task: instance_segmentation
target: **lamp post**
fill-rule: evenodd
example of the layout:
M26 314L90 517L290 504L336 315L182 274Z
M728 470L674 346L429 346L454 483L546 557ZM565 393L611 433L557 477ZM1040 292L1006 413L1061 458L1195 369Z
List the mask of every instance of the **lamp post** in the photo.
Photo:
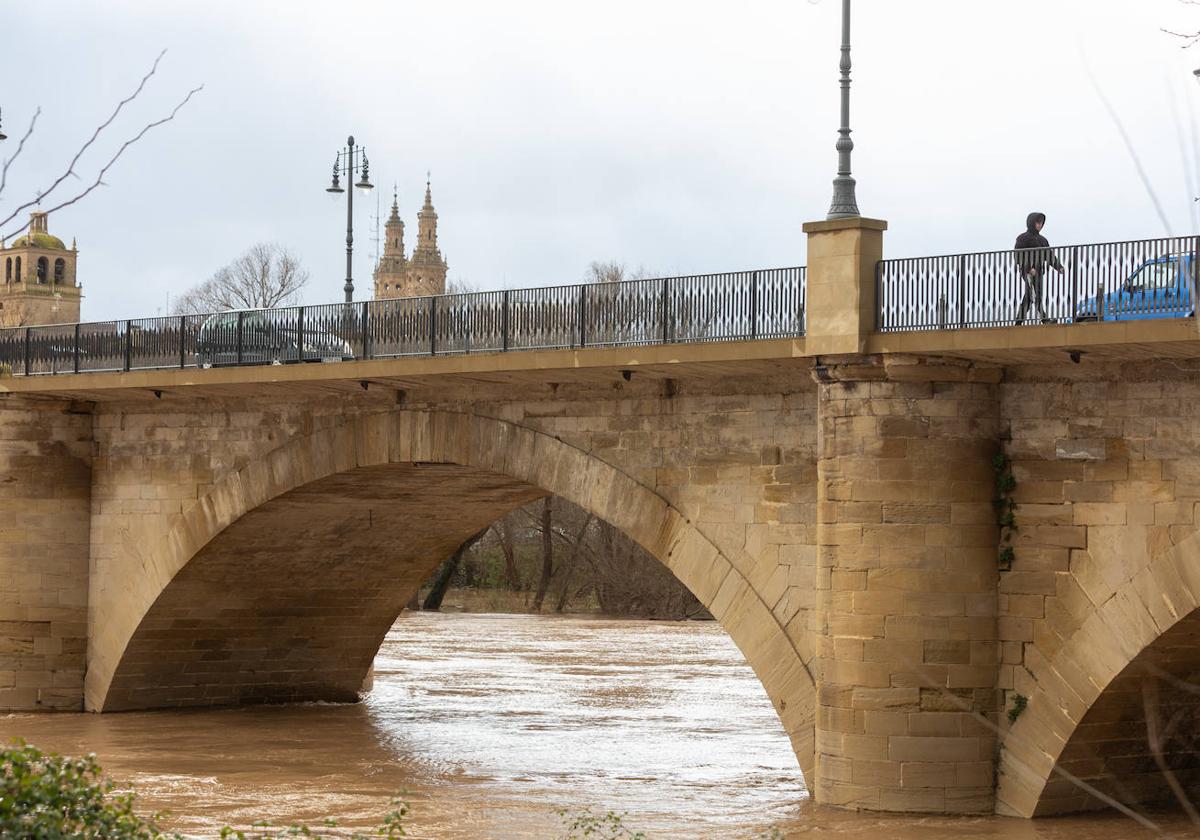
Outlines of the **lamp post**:
M851 15L851 0L842 0L842 40L840 65L841 75L841 125L836 146L839 157L838 174L834 181L834 192L828 219L852 218L861 216L856 202L855 191L856 182L851 176L851 155L854 145L850 135L850 90L851 50L850 37Z
M353 301L354 288L352 274L353 228L353 189L344 190L340 185L339 176L345 174L348 183L352 180L355 173L361 170L361 179L354 187L367 191L373 189L373 185L369 182L369 164L364 147L355 145L354 136L349 136L346 148L337 153L333 167L332 185L325 190L330 193L347 193L346 276L344 287L345 300L348 304Z

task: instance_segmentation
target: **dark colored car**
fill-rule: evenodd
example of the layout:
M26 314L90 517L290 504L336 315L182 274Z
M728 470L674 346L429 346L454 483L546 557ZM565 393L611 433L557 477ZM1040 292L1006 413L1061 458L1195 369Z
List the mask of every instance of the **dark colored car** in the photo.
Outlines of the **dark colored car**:
M246 364L275 364L304 361L337 361L352 360L356 357L349 343L329 330L315 327L301 328L292 319L282 320L273 313L258 311L232 311L211 316L201 325L197 338L196 362L201 367Z

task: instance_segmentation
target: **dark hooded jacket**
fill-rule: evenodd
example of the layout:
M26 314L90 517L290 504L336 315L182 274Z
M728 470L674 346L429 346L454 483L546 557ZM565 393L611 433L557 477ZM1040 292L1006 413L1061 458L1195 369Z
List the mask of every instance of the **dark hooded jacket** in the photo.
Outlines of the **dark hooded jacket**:
M1016 255L1017 264L1024 272L1033 269L1043 271L1047 262L1057 270L1062 271L1061 265L1050 249L1048 241L1035 227L1039 222L1044 223L1046 219L1045 214L1038 212L1033 212L1027 218L1027 230L1017 237L1014 249L1025 252ZM1035 251L1025 249L1045 249Z

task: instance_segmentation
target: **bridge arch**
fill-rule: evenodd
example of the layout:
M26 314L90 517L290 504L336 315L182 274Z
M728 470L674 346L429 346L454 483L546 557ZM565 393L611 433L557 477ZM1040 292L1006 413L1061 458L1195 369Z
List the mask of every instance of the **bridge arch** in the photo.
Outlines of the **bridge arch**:
M1200 533L1193 533L1152 558L1135 528L1126 538L1137 542L1084 553L1069 577L1089 599L1076 629L1049 660L1033 645L1027 646L1026 663L1037 683L1026 708L1004 739L1000 759L997 798L1000 813L1029 817L1111 807L1107 798L1136 809L1145 804L1175 804L1163 767L1192 791L1200 780L1200 763L1194 741L1200 731ZM1159 757L1151 747L1151 732L1160 737Z
M351 699L391 623L425 576L467 536L515 507L548 494L559 495L620 529L660 561L703 602L737 644L762 682L791 740L805 778L812 779L815 689L803 649L792 639L745 574L697 526L655 492L612 465L554 437L504 420L463 413L407 409L352 417L334 427L300 435L221 478L153 546L137 548L143 570L138 580L121 584L128 590L122 611L94 625L85 686L85 705L94 711L287 699ZM443 516L435 534L415 534L408 521L384 514L390 505L422 506L421 517ZM299 571L285 562L290 552L303 551L314 539L336 555L329 564ZM466 499L449 519L435 504L438 495ZM425 565L395 566L396 551ZM271 605L264 614L253 607L259 596ZM323 586L336 596L313 602ZM387 561L366 562L371 553L388 554ZM314 637L312 622L320 622L326 637ZM354 556L358 565L338 564Z

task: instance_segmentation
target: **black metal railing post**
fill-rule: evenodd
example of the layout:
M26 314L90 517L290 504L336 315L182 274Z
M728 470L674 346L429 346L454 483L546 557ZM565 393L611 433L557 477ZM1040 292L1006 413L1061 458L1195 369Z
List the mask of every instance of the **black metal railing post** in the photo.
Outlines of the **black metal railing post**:
M1071 264L1068 277L1070 300L1070 309L1068 315L1068 322L1073 322L1078 309L1078 267L1079 263L1078 254L1078 247L1071 247L1071 252L1070 256Z
M751 275L750 304L750 337L753 339L757 338L758 332L758 294L759 272L754 270Z
M880 332L884 331L885 322L884 315L883 278L883 261L877 261L875 268L875 275L876 297L875 302L876 316L875 331Z
M502 351L508 351L509 347L509 307L510 295L508 290L504 290L502 294L501 331Z
M125 336L124 363L123 367L126 372L130 371L132 366L132 321L127 319L125 327Z
M363 359L371 359L371 349L369 339L369 331L370 327L369 314L369 301L362 302L362 314L361 319L363 335L362 338L362 347Z
M186 337L187 315L181 315L179 321L179 357L181 369L186 367L186 352L187 344Z
M663 323L662 330L662 343L670 343L670 325L669 294L669 280L665 277L662 282L661 300L662 316Z
M582 348L586 346L586 300L587 284L579 286L578 315L578 321L579 337L578 346Z
M298 360L302 362L306 361L305 340L305 306L298 307L297 326L297 346Z
M1200 237L1193 238L1190 272L1190 292L1192 312L1192 316L1196 318L1197 310L1197 297L1200 290L1200 265L1197 264L1200 259Z
M31 327L26 327L25 332L24 352L25 366L25 375L30 375L32 363Z
M239 365L243 362L244 354L244 312L239 311L237 319L236 328L237 332L236 337L236 360Z
M80 373L80 324L76 323L74 327L73 367L74 373Z
M958 274L958 315L957 322L960 328L964 327L966 323L966 259L965 255L960 255L957 268Z
M436 355L437 309L437 297L430 296L430 311L429 315L430 333L430 355Z

